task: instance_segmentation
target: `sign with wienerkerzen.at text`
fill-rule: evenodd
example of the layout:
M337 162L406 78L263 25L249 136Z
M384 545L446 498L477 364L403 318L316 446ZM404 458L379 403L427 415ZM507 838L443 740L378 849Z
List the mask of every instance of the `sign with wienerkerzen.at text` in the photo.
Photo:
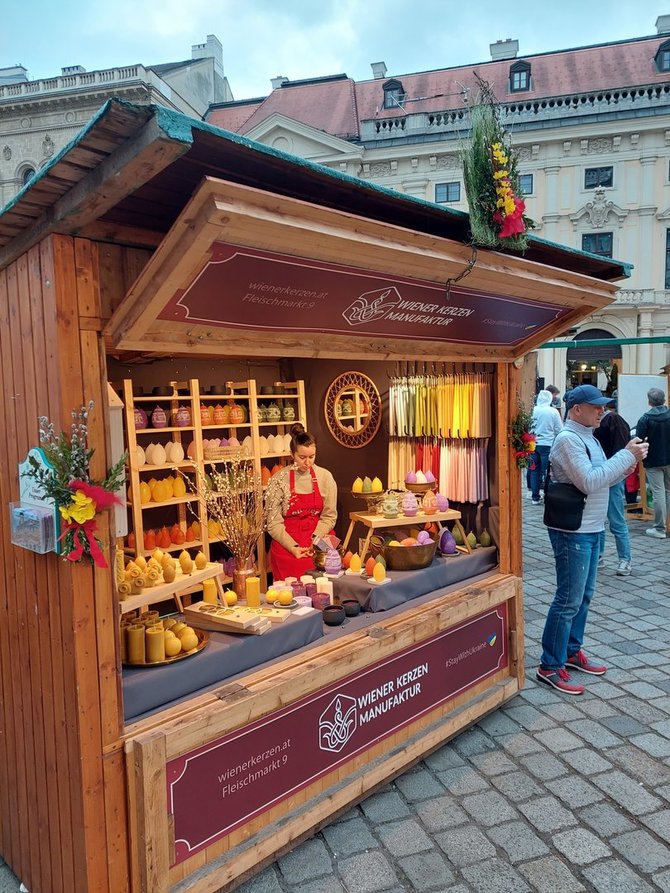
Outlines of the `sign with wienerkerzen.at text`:
M461 693L508 666L508 626L506 603L342 680L196 750L167 762L167 809L174 821L176 865L184 860L407 725Z
M215 242L209 261L188 287L176 293L159 315L159 319L260 331L348 334L359 337L385 337L493 345L516 345L538 328L545 327L570 312L568 308L455 286L447 293L443 284L360 269Z

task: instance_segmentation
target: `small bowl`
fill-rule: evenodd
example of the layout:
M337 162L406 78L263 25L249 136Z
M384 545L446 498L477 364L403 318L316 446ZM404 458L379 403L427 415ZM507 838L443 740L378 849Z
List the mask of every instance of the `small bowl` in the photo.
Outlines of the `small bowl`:
M344 610L346 616L351 617L358 616L361 611L361 605L357 600L353 599L346 599L341 602L341 605Z
M405 482L405 486L407 490L416 494L423 494L427 492L436 488L436 482L412 483Z
M345 619L345 611L343 607L338 605L328 605L323 608L322 614L323 616L323 621L326 625L333 626L341 625Z
M383 553L386 561L388 570L399 571L423 569L427 567L432 563L437 547L437 537L436 540L426 545L404 546L386 546Z

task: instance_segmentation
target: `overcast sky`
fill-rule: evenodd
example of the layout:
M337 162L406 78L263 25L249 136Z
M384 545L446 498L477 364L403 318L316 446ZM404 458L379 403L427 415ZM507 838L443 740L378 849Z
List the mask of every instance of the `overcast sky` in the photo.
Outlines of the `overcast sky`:
M371 78L370 62L385 61L389 76L488 60L490 43L498 39L517 38L521 55L655 34L655 22L658 15L670 14L670 0L646 2L639 6L630 0L564 0L554 3L520 0L513 4L479 0L464 3L451 0L248 0L120 0L89 2L78 0L35 0L30 5L4 0L0 30L0 66L23 64L32 80L57 75L62 67L76 64L94 70L139 63L147 65L191 58L191 44L205 42L207 34L215 34L223 44L225 73L236 100L269 93L271 77L282 75L295 79L345 73L358 80Z

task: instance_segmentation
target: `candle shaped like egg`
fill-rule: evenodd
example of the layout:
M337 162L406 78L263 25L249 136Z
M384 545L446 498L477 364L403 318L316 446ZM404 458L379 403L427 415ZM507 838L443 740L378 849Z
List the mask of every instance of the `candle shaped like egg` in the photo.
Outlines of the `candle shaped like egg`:
M424 513L428 515L433 514L437 511L437 500L435 494L429 490L424 494L422 501L422 509Z
M437 510L441 512L447 511L449 507L449 499L444 495L440 493L436 494Z
M330 548L326 554L324 565L325 574L337 576L341 572L342 566L341 557L335 548Z
M375 582L380 583L386 579L386 569L384 565L380 562L376 562L373 570L372 577Z
M411 491L407 491L403 497L402 504L402 509L405 516L411 517L416 516L418 509L418 503L416 497Z
M351 557L349 565L349 570L353 573L360 573L362 567L362 563L361 558L358 553L354 553Z

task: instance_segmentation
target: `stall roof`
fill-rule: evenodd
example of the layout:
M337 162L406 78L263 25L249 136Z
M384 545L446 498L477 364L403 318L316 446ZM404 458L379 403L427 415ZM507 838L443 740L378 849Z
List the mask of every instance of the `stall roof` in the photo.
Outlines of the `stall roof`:
M127 245L157 247L182 212L204 177L212 177L426 234L469 244L469 215L411 196L403 195L279 151L159 106L136 106L114 98L106 102L79 134L25 185L23 189L0 211L0 269L51 232L79 235ZM531 235L525 260L610 282L629 276L630 265L571 249Z

